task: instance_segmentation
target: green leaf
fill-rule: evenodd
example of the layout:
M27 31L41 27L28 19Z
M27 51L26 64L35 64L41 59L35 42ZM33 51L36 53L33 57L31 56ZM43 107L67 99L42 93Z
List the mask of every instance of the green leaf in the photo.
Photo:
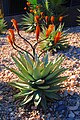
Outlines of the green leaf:
M46 96L50 99L54 99L58 100L60 97L61 96L57 95L58 94L54 92L50 93L51 92L45 92L45 96Z
M46 80L46 84L50 85L51 84L57 84L62 82L68 78L68 76L63 76L65 77L58 77L56 78L54 77L51 79Z
M43 58L42 61L43 61L45 66L48 64L48 51Z
M21 73L12 68L10 68L6 67L6 68L17 75L21 80L25 81L26 79Z
M43 94L41 101L41 105L43 108L45 112L47 108L47 103L46 98Z
M46 65L41 73L42 78L46 77L47 76L48 76L51 71L51 67L52 63L50 61L47 65L47 67Z
M34 105L37 106L38 106L41 101L41 98L39 94L37 93L39 92L37 92L34 99Z
M25 98L21 103L21 105L27 104L28 103L33 99L34 95L28 95L30 96L26 96Z
M43 90L46 92L57 92L58 91L62 88L64 88L59 86L61 85L55 85L57 86L53 86L48 89Z
M65 71L66 70L68 70L64 68L60 68L60 69L53 71L54 72L49 75L47 75L49 76L45 78L46 81L54 78L55 76L55 78Z
M19 94L14 95L15 98L22 97L26 96L34 92L29 90L27 91L28 90L24 90L18 93Z
M33 76L35 80L37 80L41 78L40 68L39 67L37 63L36 69L35 67L33 70Z
M32 73L33 70L32 70L32 66L26 61L26 64L27 64L27 69L24 67L23 64L19 61L19 59L17 60L15 57L12 56L13 60L14 60L18 68L26 79L26 80L34 81L33 77L30 74ZM17 57L18 58L18 57Z

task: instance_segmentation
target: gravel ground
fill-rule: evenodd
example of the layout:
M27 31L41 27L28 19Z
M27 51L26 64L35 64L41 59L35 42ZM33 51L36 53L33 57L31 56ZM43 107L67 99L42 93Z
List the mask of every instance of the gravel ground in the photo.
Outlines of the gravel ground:
M9 71L5 69L4 68L4 64L11 67L14 67L14 64L10 56L12 54L10 53L17 54L17 53L6 41L5 35L0 36L0 120L80 120L80 28L79 26L72 28L70 28L69 32L68 37L70 48L66 50L62 51L59 51L49 58L52 60L53 60L56 55L60 53L61 53L65 54L66 58L67 59L63 62L62 66L70 68L64 74L68 75L69 77L69 79L64 82L64 85L68 85L67 89L61 92L60 91L60 96L64 98L57 101L53 101L53 103L48 103L48 109L46 112L46 114L44 114L42 108L40 108L37 110L34 106L30 106L32 107L25 105L27 106L21 107L19 106L20 100L14 100L13 96L17 91L17 90L11 87L8 83L13 80L17 80L18 78ZM23 47L24 45L24 48L29 50L29 48L16 34L16 39L17 44ZM20 31L20 33L28 39L30 38L33 42L35 39L35 35L33 34L28 34L23 31Z

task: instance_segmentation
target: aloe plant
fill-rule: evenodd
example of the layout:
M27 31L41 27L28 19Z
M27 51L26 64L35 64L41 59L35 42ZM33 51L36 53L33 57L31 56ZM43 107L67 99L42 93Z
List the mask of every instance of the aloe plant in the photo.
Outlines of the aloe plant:
M2 34L6 29L7 24L6 23L4 20L5 19L0 18L0 34Z
M66 69L62 67L61 68L61 63L62 63L64 59L63 55L59 56L57 56L53 62L49 62L48 59L48 54L45 55L42 60L39 60L37 56L36 61L35 60L34 62L26 52L23 56L20 52L19 55L19 57L12 56L12 60L13 59L15 63L18 68L18 70L12 68L8 68L11 72L15 73L19 78L19 81L14 81L10 83L13 86L18 89L19 89L19 93L14 96L17 98L23 98L23 102L22 100L21 105L27 104L28 103L32 101L36 107L39 106L39 103L43 108L45 111L47 107L47 101L55 99L56 101L59 97L57 93L59 90L63 88L62 83L63 81L67 79L67 76L65 76L61 77L60 74L64 72Z

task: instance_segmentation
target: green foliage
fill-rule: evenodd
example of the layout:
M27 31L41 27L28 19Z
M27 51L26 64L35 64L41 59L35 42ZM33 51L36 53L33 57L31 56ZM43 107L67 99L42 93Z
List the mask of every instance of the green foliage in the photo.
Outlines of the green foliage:
M67 79L67 76L63 76L63 77L60 76L66 69L62 67L61 68L61 63L62 63L64 59L63 55L59 55L53 62L49 62L48 59L48 54L45 55L42 60L39 60L39 58L36 59L36 61L32 60L29 56L28 54L23 55L19 53L19 57L12 56L13 59L15 63L18 68L18 70L16 70L12 68L8 68L11 72L15 73L19 78L19 81L16 82L16 81L11 82L10 84L16 88L20 89L19 90L19 93L15 95L16 98L20 98L19 97L23 98L23 102L22 100L21 105L27 104L28 103L32 101L32 104L33 102L35 106L42 105L43 109L46 110L47 106L47 101L50 100L56 99L56 101L59 97L58 94L56 94L59 90L63 88L62 83L63 81Z
M46 51L47 50L53 50L53 52L57 52L55 51L63 49L68 48L68 42L67 35L67 31L63 31L64 23L62 26L61 23L58 27L57 29L55 25L54 28L54 29L50 34L48 38L46 38L46 30L45 28L41 34L41 39L44 39L44 41L43 41L39 44L41 49L42 50ZM54 41L54 39L56 35L58 32L61 32L61 36L59 40L56 44L55 46Z
M37 0L26 0L29 2L33 5L37 5Z
M6 26L7 26L5 21L3 20L5 19L0 18L0 34L1 34L6 30Z
M63 6L61 5L63 4L68 1L66 0L43 0L42 2L43 8L43 12L44 10L45 14L49 16L49 15L52 16L50 15L59 16L61 14L63 14L65 10Z
M27 13L27 15L23 15L22 22L20 24L23 29L27 32L31 32L35 30L36 25L34 21L34 15L30 13Z

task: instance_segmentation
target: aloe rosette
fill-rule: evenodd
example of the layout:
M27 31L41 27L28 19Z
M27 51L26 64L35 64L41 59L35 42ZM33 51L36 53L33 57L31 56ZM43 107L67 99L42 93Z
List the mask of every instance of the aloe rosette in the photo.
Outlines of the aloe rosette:
M31 101L33 102L36 107L40 104L43 107L44 111L47 107L47 101L50 100L57 99L59 98L58 94L56 94L59 90L63 88L62 83L63 81L67 79L67 76L62 76L64 77L59 76L67 69L62 67L61 68L61 63L62 63L64 59L63 55L59 55L53 62L49 62L48 59L48 54L45 55L42 60L39 60L37 56L35 62L33 59L32 60L28 54L22 55L24 54L19 53L19 57L15 56L12 55L12 59L13 59L15 63L18 68L18 70L11 68L6 67L10 70L10 71L16 74L19 78L19 80L18 81L14 81L10 83L13 86L18 89L19 89L19 93L14 96L18 98L20 97L23 98L23 102L22 100L21 105L23 105L29 103Z
M48 32L47 34L47 29L43 29L43 32L42 32L40 37L42 37L40 38L45 40L43 41L39 44L41 49L42 50L46 50L44 51L48 50L52 50L55 51L68 48L68 42L67 35L68 35L67 31L63 31L64 24L61 25L61 23L56 30L56 26L54 24L54 28L51 32L51 34L50 32L48 38L47 36Z

